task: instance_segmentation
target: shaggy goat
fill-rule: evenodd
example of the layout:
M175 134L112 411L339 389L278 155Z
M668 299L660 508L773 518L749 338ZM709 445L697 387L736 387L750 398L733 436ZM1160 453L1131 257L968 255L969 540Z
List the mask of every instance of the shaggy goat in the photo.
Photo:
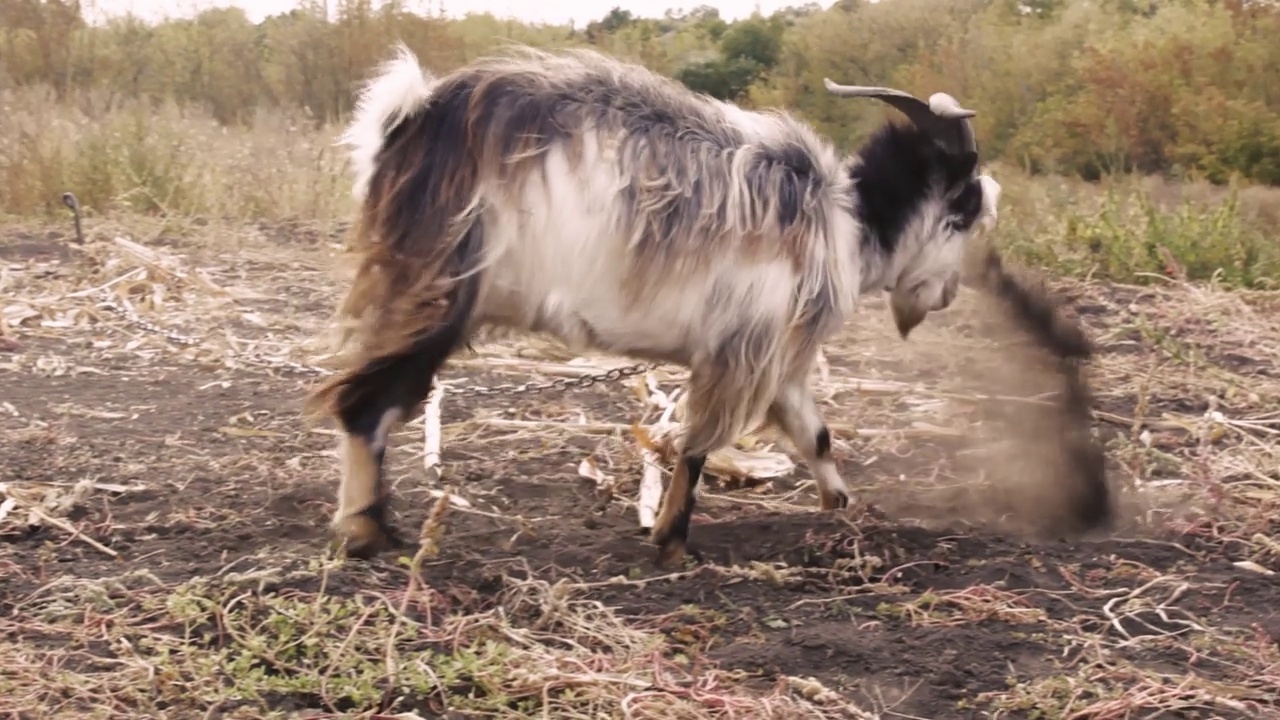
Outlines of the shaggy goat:
M340 312L358 324L346 369L313 393L311 405L337 417L343 429L343 469L334 529L355 558L399 542L389 524L382 466L389 429L422 404L441 365L483 326L546 333L577 349L592 349L690 367L687 431L651 537L661 565L684 555L696 490L706 455L765 421L776 423L798 448L818 479L821 509L845 508L849 492L830 455L830 435L807 383L817 348L853 310L860 293L885 288L902 339L930 313L950 306L957 293L963 249L973 230L994 225L1000 184L976 173L978 156L968 112L940 92L927 103L893 89L826 85L834 95L875 97L896 107L913 122L882 127L853 158L843 158L808 126L782 112L749 112L699 94L643 68L587 51L548 53L528 49L480 61L438 78L425 71L406 47L361 92L353 121L344 136L355 168L354 195L363 203L351 241L361 264Z

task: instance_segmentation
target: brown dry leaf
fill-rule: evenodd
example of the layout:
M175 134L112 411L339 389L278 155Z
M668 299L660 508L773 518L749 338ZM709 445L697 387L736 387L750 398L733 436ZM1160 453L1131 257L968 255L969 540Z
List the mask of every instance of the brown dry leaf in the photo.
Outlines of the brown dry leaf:
M652 435L646 427L641 425L638 421L632 423L630 427L632 433L641 448L646 450L657 451L657 446Z
M625 385L642 405L646 405L652 403L651 394L658 389L652 378L650 373L635 379Z

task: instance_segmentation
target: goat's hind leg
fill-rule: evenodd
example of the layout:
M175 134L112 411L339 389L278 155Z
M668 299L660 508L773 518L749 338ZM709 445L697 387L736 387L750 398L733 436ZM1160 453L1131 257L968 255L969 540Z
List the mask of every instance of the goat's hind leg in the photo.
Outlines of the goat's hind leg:
M367 558L383 550L403 546L404 542L395 532L388 519L390 494L385 481L383 468L387 441L391 428L403 417L403 409L395 406L370 405L343 414L344 434L340 441L341 475L337 508L332 523L333 531L343 543L346 554L351 557Z
M816 480L822 510L845 509L849 503L849 492L846 482L839 473L831 456L831 436L815 398L805 382L800 380L793 380L783 386L769 409L769 417L788 437L809 466Z
M407 545L392 528L389 516L390 491L385 480L384 461L389 435L393 427L425 400L445 355L428 348L369 363L344 378L338 397L338 415L344 434L341 440L342 469L337 508L331 526L350 557L367 558L381 551Z

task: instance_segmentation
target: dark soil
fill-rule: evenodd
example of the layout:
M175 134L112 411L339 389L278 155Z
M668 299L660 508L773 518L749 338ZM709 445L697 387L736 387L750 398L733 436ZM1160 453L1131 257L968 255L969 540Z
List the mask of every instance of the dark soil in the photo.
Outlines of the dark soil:
M1112 595L1092 595L1079 588L1135 588L1155 574L1181 574L1192 589L1179 600L1203 624L1219 628L1275 628L1280 582L1231 565L1242 557L1235 545L1184 537L1036 542L990 533L914 528L878 511L851 514L789 513L704 498L692 540L714 567L643 585L600 586L591 595L640 622L659 625L675 642L727 669L741 669L764 689L780 674L813 677L865 707L883 703L902 717L939 718L987 717L975 698L1050 674L1077 660L1082 648L1030 621L937 609L916 616L904 608L927 606L930 595L976 587L1014 593L1048 619L1103 634L1102 607ZM127 489L96 492L65 516L78 530L120 554L116 560L50 525L0 536L0 553L16 570L0 584L0 618L54 577L109 578L143 566L164 583L216 575L246 556L268 554L284 563L316 556L325 549L337 475L332 436L316 432L298 416L301 400L313 379L260 369L234 371L184 362L173 353L147 366L123 355L97 373L54 377L0 370L0 400L16 409L17 416L0 414L0 482L68 487L83 479ZM444 442L443 462L453 487L499 517L451 511L442 554L425 565L425 580L442 593L460 587L485 597L509 574L599 582L620 576L634 580L663 574L651 566L655 551L636 527L634 509L598 496L591 482L578 477L575 467L606 438L565 436L559 443L502 438ZM500 411L516 417L555 405L579 408L595 421L631 421L635 402L613 388L598 386L564 395L445 401L445 424ZM400 438L392 459L398 527L412 537L433 502L422 482L416 435ZM329 580L328 593L343 595L378 586L402 569L391 556L345 566ZM842 470L856 487L861 477L928 471L927 460L879 460L864 468L855 454L841 458ZM85 347L81 338L25 337L21 353L74 356ZM31 236L5 253L8 258L59 257ZM1187 658L1152 645L1146 662L1187 668ZM777 578L726 572L726 568L778 568ZM1233 679L1231 669L1211 665L1195 671L1211 679ZM627 457L609 472L638 478L639 464ZM235 434L228 427L248 427L271 434ZM1247 716L1218 708L1218 718ZM1033 717L1025 709L1002 717Z

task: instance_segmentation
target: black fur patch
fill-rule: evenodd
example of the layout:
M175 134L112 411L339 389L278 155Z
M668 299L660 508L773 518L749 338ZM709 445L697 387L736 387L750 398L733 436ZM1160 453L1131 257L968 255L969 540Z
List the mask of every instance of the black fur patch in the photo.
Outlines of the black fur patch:
M963 188L958 195L948 203L948 212L950 216L948 224L953 231L963 232L968 231L973 225L982 211L983 193L980 183L976 179L965 182Z
M831 447L831 438L829 429L824 425L817 434L815 441L815 453L818 458L824 458L830 453Z
M390 498L384 494L377 499L370 505L353 514L357 515L367 517L375 522L379 528L385 531L389 528L389 502Z
M850 177L856 184L859 219L869 232L864 242L875 243L879 251L889 255L895 250L901 234L931 191L941 186L949 194L958 192L947 208L957 216L952 225L956 230L967 230L976 220L982 208L982 188L972 174L977 162L977 154L970 153L959 157L946 154L928 136L913 125L891 124L881 127L859 150L861 161L850 169Z
M668 539L678 539L683 544L687 544L692 513L696 504L696 492L705 464L706 456L687 455L681 458L686 467L688 480L686 494L681 500L681 506L674 519Z

